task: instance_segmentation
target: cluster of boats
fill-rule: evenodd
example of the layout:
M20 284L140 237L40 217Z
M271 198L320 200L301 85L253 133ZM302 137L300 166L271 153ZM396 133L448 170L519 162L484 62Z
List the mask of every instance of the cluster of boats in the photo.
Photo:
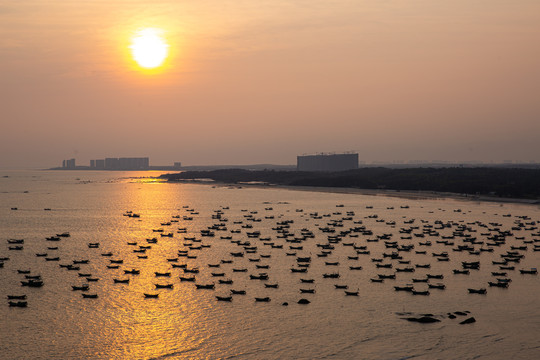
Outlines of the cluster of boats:
M175 286L184 283L193 283L195 290L216 290L215 299L221 302L231 302L235 296L246 295L251 288L254 302L271 302L270 293L284 289L276 280L276 263L289 264L285 269L298 285L294 296L308 296L295 302L309 305L321 287L329 286L347 296L361 296L358 278L368 279L365 285L392 282L393 291L425 296L435 291L444 291L449 288L443 281L450 276L469 276L485 268L491 270L492 280L466 289L471 294L487 294L487 287L508 288L511 282L510 273L537 275L537 268L515 268L531 249L533 253L540 249L540 233L535 221L526 216L517 216L509 229L501 223L457 220L419 220L408 217L409 205L402 205L395 211L393 206L386 209L385 216L399 210L400 214L386 221L369 206L347 210L345 204L337 204L337 210L330 213L309 212L296 208L294 217L288 217L286 211L275 214L274 207L265 206L263 210L242 209L236 213L223 206L199 223L199 212L187 206L182 207L186 215L179 214L159 223L160 228L148 228L148 234L158 233L162 236L129 240L121 258L119 252L103 251L101 242L88 242L89 256L108 258L105 268L114 274L109 281L113 284L129 286L132 279L143 273L154 275L155 282L147 285L154 289L140 294L145 299L159 299L160 290L174 290ZM60 256L50 256L59 246L48 246L47 251L34 254L48 261L57 261L60 268L77 273L77 278L85 282L71 285L71 291L80 291L83 299L97 299L99 293L90 293L90 284L104 278L80 269L90 263L90 258L80 258L67 262L60 262ZM25 276L20 286L38 288L44 285L40 275L31 275L29 270L17 270ZM26 295L9 295L9 307L27 307ZM45 237L46 241L57 242L72 235L67 232ZM24 239L8 239L8 249L19 245L23 249ZM204 264L200 259L205 252L212 255L206 257L219 260ZM165 241L170 252L154 252ZM127 210L123 215L129 218L139 218L139 214ZM167 269L157 269L149 264L167 264ZM161 262L146 262L149 256L155 259L161 255ZM464 212L454 210L463 218ZM210 220L212 225L200 226ZM212 282L200 280L212 278ZM238 287L238 283L244 284L244 288ZM7 258L0 262L1 268Z

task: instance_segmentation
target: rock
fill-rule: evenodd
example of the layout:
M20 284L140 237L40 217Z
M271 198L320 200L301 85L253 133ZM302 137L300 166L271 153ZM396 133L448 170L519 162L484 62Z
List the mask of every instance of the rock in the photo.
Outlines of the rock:
M465 316L468 314L465 312L457 311L453 313L460 316Z
M407 320L407 321L423 323L430 323L439 322L441 321L437 319L432 317L427 316L423 316L418 318L414 317L404 318L402 318Z
M459 324L468 324L476 322L475 318L473 317L469 317L471 318L467 318L466 320L460 322Z
M304 298L303 298L299 300L298 303L299 304L309 304L310 302L310 301Z
M283 304L282 302L282 306L288 306L288 302L284 302Z
M448 314L448 318L451 319L455 319L456 317L456 316L452 314Z

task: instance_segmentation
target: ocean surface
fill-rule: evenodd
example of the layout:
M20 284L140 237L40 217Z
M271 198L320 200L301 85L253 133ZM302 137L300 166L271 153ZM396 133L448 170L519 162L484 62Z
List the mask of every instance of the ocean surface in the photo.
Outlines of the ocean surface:
M160 173L139 172L0 171L0 270L0 359L533 359L540 358L540 276L519 271L540 267L540 207L532 205L485 202L339 194L281 189L165 183L146 178ZM8 295L26 295L27 308L9 306ZM43 287L20 286L27 276L41 276ZM453 270L463 270L463 262L479 262L479 269L470 269L468 274L454 274ZM405 318L419 318L426 314L439 321L431 323L410 322ZM418 294L394 289L411 283ZM358 296L350 296L334 285L346 286ZM468 289L486 288L486 294L470 294ZM395 279L372 282L382 276L395 275ZM460 321L474 317L474 323L460 325ZM488 285L507 281L508 288ZM214 285L214 289L197 289L197 285ZM72 286L86 286L88 291L73 290ZM267 273L268 280L251 279ZM55 234L69 233L69 237L55 238ZM92 294L98 298L83 298L82 294ZM307 299L309 304L298 304L299 299ZM231 289L246 293L231 295ZM445 289L429 287L441 283ZM146 299L144 293L159 296ZM173 288L155 288L157 284Z

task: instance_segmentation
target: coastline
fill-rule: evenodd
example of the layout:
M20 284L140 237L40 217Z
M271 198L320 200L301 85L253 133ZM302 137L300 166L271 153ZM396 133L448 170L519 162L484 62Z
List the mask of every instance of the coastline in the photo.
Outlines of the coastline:
M396 197L415 200L432 199L449 199L465 201L490 202L499 203L503 204L507 203L538 206L540 205L540 200L531 199L508 198L491 196L462 194L447 192L423 191L407 191L395 190L373 189L366 189L343 187L326 187L304 186L281 185L275 184L247 183L229 183L213 181L176 180L171 182L186 183L227 187L245 187L265 189L280 189L296 191L321 192L330 193L355 195L376 196Z
M278 186L286 189L304 191L322 192L346 194L357 195L375 196L396 197L416 200L433 199L450 199L466 201L492 202L505 203L514 203L528 205L540 205L540 201L531 199L502 198L486 196L461 194L446 192L422 191L379 190L351 188L340 188L310 187L282 186Z

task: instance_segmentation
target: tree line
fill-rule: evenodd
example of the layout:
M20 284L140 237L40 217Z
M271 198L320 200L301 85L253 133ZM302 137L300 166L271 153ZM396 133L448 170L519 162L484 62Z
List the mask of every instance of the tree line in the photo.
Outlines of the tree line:
M450 192L455 193L475 195L488 195L509 198L540 199L540 169L504 168L491 168L487 167L465 168L454 167L450 168L412 168L396 169L380 167L371 167L339 172L312 172L290 171L229 169L209 171L189 171L176 174L167 174L162 176L170 181L178 181L200 179L205 178L224 183L261 182L279 185L296 186L343 187L366 189L385 189L389 190Z

